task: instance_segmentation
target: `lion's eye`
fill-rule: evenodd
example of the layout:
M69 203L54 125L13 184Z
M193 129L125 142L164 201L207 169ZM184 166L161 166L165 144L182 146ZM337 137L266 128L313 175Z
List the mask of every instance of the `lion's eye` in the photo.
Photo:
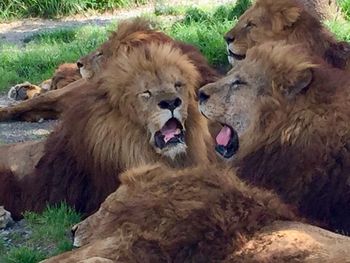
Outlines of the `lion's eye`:
M143 92L138 95L143 98L148 99L151 97L152 93L148 90L147 90Z
M255 26L256 26L252 21L248 21L246 25L246 28L250 29L251 28Z
M103 52L102 51L98 51L100 52L96 53L97 58L98 57L103 55Z
M245 82L240 79L237 79L235 80L231 83L230 87L235 88L236 88L240 85L246 85L246 82Z
M174 85L175 88L179 88L183 86L183 83L180 81L176 81Z

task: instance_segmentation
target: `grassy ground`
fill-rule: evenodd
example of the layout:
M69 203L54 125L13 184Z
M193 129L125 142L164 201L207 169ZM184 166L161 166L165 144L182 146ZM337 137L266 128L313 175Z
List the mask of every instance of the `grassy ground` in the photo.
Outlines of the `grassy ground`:
M0 3L0 20L6 20L15 18L34 17L53 18L81 13L91 10L102 12L104 11L111 10L122 7L132 6L147 3L147 0L2 0Z
M12 85L26 81L36 84L50 77L57 66L65 62L74 62L80 57L86 54L94 49L107 38L109 31L114 29L116 25L111 25L107 27L87 26L80 28L62 30L49 33L41 34L26 40L27 44L24 48L14 45L4 45L0 46L0 91L5 91ZM222 67L227 65L223 35L234 23L236 19L242 12L241 6L238 8L231 5L226 5L206 12L197 8L191 8L185 11L183 20L177 22L173 24L166 23L161 25L163 30L176 39L191 43L198 47L213 65ZM158 20L158 16L152 15L152 19Z
M46 258L63 252L72 249L72 245L68 234L71 226L79 222L81 217L75 212L64 204L53 207L48 207L42 214L28 213L25 214L25 218L27 233L12 231L6 238L6 242L4 238L0 239L0 263L35 263Z

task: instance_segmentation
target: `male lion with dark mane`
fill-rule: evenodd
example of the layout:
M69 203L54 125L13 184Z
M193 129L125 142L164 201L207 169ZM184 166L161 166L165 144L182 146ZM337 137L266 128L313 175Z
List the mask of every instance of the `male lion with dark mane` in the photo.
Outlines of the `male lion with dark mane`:
M211 120L221 123L223 127L216 137L216 151L227 160L233 160L238 169L239 176L248 182L274 190L281 196L283 200L298 207L302 215L317 221L333 230L343 230L350 234L350 106L350 79L348 73L328 65L318 58L311 57L299 46L288 45L284 43L266 43L248 50L246 59L230 71L226 77L215 83L201 87L199 95L201 112Z
M255 4L251 7L242 15L237 23L225 36L227 44L228 56L229 61L232 65L245 58L247 51L254 46L262 44L268 41L274 41L283 40L290 44L303 44L309 53L322 57L329 63L335 67L346 69L350 58L350 45L345 42L337 42L330 32L326 29L320 21L308 12L305 9L297 0L257 0Z
M108 40L94 51L78 60L77 66L72 66L71 71L62 71L67 67L59 68L52 80L52 84L55 84L55 80L60 80L60 84L66 81L67 86L62 90L47 92L39 96L32 99L10 107L0 108L0 121L18 120L33 121L37 121L41 119L56 119L61 115L63 110L70 107L69 100L71 93L80 93L81 96L85 96L84 81L72 82L72 73L79 68L80 73L78 79L82 76L83 80L88 81L98 76L104 71L106 62L120 52L120 47L130 48L143 45L149 43L171 43L182 50L189 58L200 73L199 83L198 87L217 80L220 76L218 72L211 68L206 60L196 47L174 40L165 34L155 29L153 29L149 21L142 18L127 20L120 23L116 31L112 33Z
M45 263L96 262L185 262L282 263L313 263L346 262L350 255L350 238L335 234L313 226L293 221L297 219L288 207L279 201L275 194L246 185L236 177L234 173L212 166L205 166L182 170L175 170L155 165L129 170L121 176L121 186L103 202L99 210L72 229L74 236L74 245L80 248L44 261Z
M31 168L21 169L21 166L28 166L28 161L22 163L16 156L24 152L20 144L0 147L0 154L10 154L17 158L0 159L0 202L17 220L25 210L41 211L47 203L53 204L64 200L77 210L87 215L95 211L103 200L119 186L119 173L136 165L160 162L173 167L184 167L208 163L206 143L210 140L206 121L198 111L194 96L199 84L200 76L192 61L175 45L171 43L164 44L154 43L132 46L127 42L119 45L120 52L111 58L101 76L84 85L84 96L72 94L70 107L62 117L61 125L43 142L37 142L27 146L36 154L27 153L35 159Z

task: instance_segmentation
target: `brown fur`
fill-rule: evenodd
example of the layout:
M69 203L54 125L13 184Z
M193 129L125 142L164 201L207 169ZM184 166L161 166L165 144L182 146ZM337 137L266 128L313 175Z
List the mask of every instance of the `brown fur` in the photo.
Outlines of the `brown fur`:
M239 109L235 109L231 99L242 100L240 93L244 91L252 95L244 101L248 110L243 114L248 124L245 129L239 132L239 149L234 157L240 176L249 182L274 190L283 197L285 201L298 206L303 216L322 222L331 229L350 231L350 191L350 132L348 124L350 120L350 83L348 73L335 68L331 68L319 59L309 57L305 51L297 46L287 46L283 43L268 43L248 50L246 59L230 72L226 78L214 84L205 86L200 90L210 96L206 103L202 103L201 109L207 117L235 127L240 120L236 119L237 114L242 114ZM244 84L233 87L229 93L226 88L234 79L240 79Z
M226 35L229 50L238 55L245 55L248 49L269 41L282 40L289 44L303 44L307 51L315 55L323 57L327 62L336 67L343 69L348 68L348 61L350 57L350 45L345 42L337 42L328 30L324 27L320 21L309 13L295 0L259 0L241 16L238 22ZM228 57L232 64L237 62L233 57Z
M295 218L291 210L279 201L277 197L267 191L248 186L238 179L234 173L213 166L180 170L174 170L156 165L129 170L121 176L122 186L105 200L98 212L73 227L74 237L74 244L80 248L46 260L45 263L58 262L62 263L85 262L138 262L219 262L246 263L311 263L348 262L350 238L339 235L304 223L287 221ZM281 219L286 221L275 221Z
M209 136L206 121L201 118L194 100L194 93L198 83L198 73L186 55L182 54L181 50L170 44L160 45L151 44L131 49L127 52L112 59L104 74L93 82L88 82L84 88L86 92L86 96L74 96L70 98L72 106L68 109L62 119L61 125L50 135L45 144L44 154L35 167L34 172L19 179L15 172L9 173L12 167L7 167L4 172L0 172L0 184L3 188L0 194L0 203L17 218L25 210L40 211L47 203L56 203L64 200L81 212L88 214L96 210L109 193L115 190L119 183L118 174L126 169L138 165L159 161L175 167L182 167L197 164L205 164L208 160L205 142ZM164 153L156 153L155 149L151 142L150 127L161 125L163 120L155 115L159 111L169 115L170 111L156 107L141 109L147 105L139 95L147 86L156 95L167 96L171 93L182 97L182 104L181 108L183 124L186 129L185 138L187 149L177 153L174 147L172 159ZM183 85L178 92L174 87L175 80L181 80ZM13 189L18 189L18 195L13 195Z
M97 213L91 216L75 227L75 245L83 246L82 249L52 259L47 262L74 262L96 256L110 259L114 262L220 262L241 246L243 242L251 237L253 233L279 219L296 219L290 209L281 203L275 195L244 184L234 174L227 171L207 166L177 171L157 165L134 169L123 174L121 178L122 186L107 198Z
M104 43L95 51L84 57L79 60L80 66L80 72L84 79L89 80L99 76L105 69L105 65L109 59L116 57L121 53L133 48L152 43L170 43L181 49L190 59L200 73L200 78L198 87L214 81L218 79L220 75L215 70L211 68L206 60L195 47L172 39L163 33L152 29L148 21L140 18L120 23L117 30L113 32L109 39ZM52 99L54 96L44 93L41 99L37 99L29 103L15 105L10 108L0 108L0 121L9 120L17 120L36 121L39 119L54 118L58 118L62 111L54 106L57 105L65 105L69 107L68 102L60 101L67 96L58 96L57 101ZM55 79L60 80L62 84L66 80L73 80L77 75L74 66L65 66L62 70L58 70L56 74L56 79L54 76L52 86L54 86ZM45 111L41 111L42 106L47 105L49 101L53 103L50 112L56 112L56 114L46 114ZM86 90L83 89L80 95L85 96Z
M76 63L66 63L61 65L56 69L56 70L52 79L50 90L60 89L77 80L81 79L81 75L77 66Z

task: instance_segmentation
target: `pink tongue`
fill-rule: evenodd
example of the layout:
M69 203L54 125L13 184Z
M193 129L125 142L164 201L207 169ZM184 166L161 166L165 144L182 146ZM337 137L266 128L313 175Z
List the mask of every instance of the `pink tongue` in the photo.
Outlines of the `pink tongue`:
M218 145L227 146L230 140L231 136L231 130L228 126L224 126L220 131L216 138L216 141Z
M161 130L162 135L164 135L164 140L166 144L170 139L171 139L175 137L177 135L181 133L181 131L177 126L177 122L174 120L172 120L168 122Z

